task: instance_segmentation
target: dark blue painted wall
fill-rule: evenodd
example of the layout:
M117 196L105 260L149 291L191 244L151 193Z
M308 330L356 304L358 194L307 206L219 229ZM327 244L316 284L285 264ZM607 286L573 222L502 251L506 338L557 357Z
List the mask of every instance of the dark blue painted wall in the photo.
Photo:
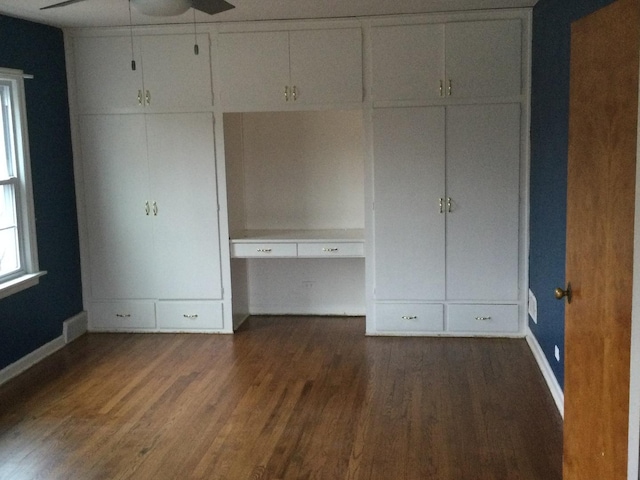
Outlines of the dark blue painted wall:
M37 286L0 300L0 370L62 334L62 322L82 311L81 280L70 127L62 30L0 15L0 67L20 69L36 77L25 81L28 124L40 269L48 271Z
M553 295L554 288L565 285L566 183L567 179L569 82L570 74L570 26L571 22L613 2L613 0L540 0L533 10L532 93L531 124L530 257L530 288L535 294L538 304L538 325L529 319L530 326L542 348L561 386L564 384L564 303L556 300ZM560 346L560 362L556 361L554 354L554 345Z

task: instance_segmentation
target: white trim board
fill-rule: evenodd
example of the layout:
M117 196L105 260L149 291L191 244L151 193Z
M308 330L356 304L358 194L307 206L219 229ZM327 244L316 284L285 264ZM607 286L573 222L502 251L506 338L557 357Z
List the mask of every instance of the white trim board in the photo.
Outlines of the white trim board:
M535 336L527 325L526 339L542 374L545 380L555 402L559 412L564 420L564 394L562 389L558 382L544 353Z
M1 370L0 371L0 385L1 385L16 377L76 339L86 332L88 319L87 312L83 311L77 315L63 322L63 334Z

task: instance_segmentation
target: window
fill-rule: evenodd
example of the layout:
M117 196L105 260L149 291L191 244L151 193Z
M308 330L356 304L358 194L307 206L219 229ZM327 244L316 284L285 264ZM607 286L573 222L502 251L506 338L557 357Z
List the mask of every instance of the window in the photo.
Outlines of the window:
M38 266L29 160L29 155L24 96L23 71L0 69L0 291L0 299L37 283L39 276L44 272L38 272Z

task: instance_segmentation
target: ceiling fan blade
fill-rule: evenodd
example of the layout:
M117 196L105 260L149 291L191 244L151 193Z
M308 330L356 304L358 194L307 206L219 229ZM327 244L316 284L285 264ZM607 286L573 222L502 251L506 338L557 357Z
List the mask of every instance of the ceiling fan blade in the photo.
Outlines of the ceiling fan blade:
M54 8L61 7L77 3L84 1L85 0L67 0L65 1L47 6L40 8L40 10L44 10Z
M235 6L223 0L192 0L192 8L206 13L212 15L226 11L235 8ZM82 1L80 0L73 0L76 1Z

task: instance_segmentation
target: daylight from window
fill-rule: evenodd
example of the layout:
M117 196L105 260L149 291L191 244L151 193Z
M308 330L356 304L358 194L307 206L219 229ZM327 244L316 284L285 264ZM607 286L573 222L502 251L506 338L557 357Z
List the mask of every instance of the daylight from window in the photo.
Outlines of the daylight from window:
M15 142L12 113L11 94L11 85L1 81L0 86L0 102L2 106L0 113L0 154L0 281L15 272L19 271L21 267L20 263L16 201L17 184L15 158Z

